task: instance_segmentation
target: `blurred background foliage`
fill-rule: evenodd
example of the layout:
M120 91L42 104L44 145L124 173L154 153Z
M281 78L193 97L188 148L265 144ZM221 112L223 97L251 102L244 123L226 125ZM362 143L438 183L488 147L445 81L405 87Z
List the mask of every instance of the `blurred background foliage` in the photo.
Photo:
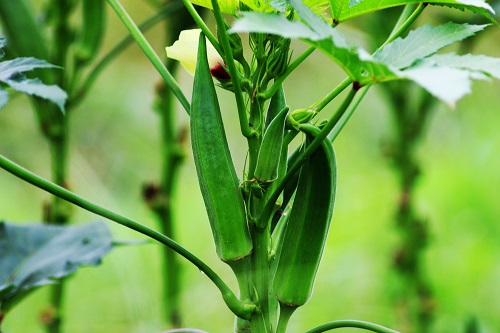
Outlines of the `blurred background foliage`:
M424 267L435 294L435 317L433 333L466 333L466 324L475 317L482 333L500 332L500 208L498 197L500 186L500 82L475 82L472 94L460 101L454 111L440 104L419 147L418 159L424 171L417 185L417 207L430 224L431 240L424 254ZM392 299L399 282L390 268L398 238L394 225L394 213L399 196L395 172L382 150L392 131L388 111L378 88L371 90L335 144L339 173L338 194L333 224L312 300L292 318L290 332L302 332L326 321L337 319L359 319L399 328ZM154 227L154 216L141 200L141 186L159 172L159 124L151 106L159 76L136 45L130 47L104 72L88 96L74 112L71 122L71 154L70 177L73 190L89 199ZM118 248L108 256L100 267L82 269L71 278L67 288L64 331L74 333L128 332L133 333L159 332L167 328L162 322L160 246L153 244ZM236 284L229 269L217 259L196 177L192 156L187 145L185 162L181 169L175 204L176 220L179 230L178 241L215 268L235 290ZM44 177L50 178L48 148L39 131L28 99L20 96L0 111L0 152ZM222 301L216 288L196 269L182 261L185 288L182 292L182 308L185 325L211 332L228 332L232 330L233 317ZM316 51L287 81L285 87L291 109L302 108L322 97L344 78L344 74L325 56ZM43 202L48 200L48 195L4 172L0 172L0 219L21 223L39 221ZM39 322L44 317L47 289L41 288L8 315L4 325L5 332L39 333L44 331ZM246 144L239 133L236 110L230 94L219 90L225 124L237 170L243 170ZM482 34L472 52L500 57L500 28L490 27ZM127 33L110 10L103 54ZM123 2L137 23L153 14L153 9L144 1L127 0ZM365 45L370 32L358 30L354 22L342 29L352 39ZM161 29L160 25L146 34L158 53L164 55ZM134 239L140 237L125 228L108 223L117 239ZM181 70L179 79L186 93L190 95L192 78ZM99 218L76 208L75 221L81 223ZM446 8L427 9L421 21L432 20ZM189 120L182 109L178 108L179 119L186 127ZM297 54L306 47L301 43L293 43Z

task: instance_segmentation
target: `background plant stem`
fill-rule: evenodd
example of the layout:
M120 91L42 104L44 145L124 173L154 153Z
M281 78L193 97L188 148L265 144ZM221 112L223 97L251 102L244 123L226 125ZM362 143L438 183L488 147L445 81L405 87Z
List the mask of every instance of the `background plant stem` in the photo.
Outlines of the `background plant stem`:
M152 207L157 217L162 233L168 237L175 239L175 224L173 218L173 208L172 204L177 176L183 157L183 145L186 135L183 129L176 129L175 112L175 95L162 83L157 90L157 103L155 108L160 118L161 136L161 156L162 170L158 195L160 199ZM165 313L165 319L172 327L177 328L182 326L182 320L180 306L180 298L182 289L181 282L181 268L175 252L165 246L163 250L163 286ZM189 13L182 5L182 0L174 0L165 2L165 7L170 6L176 3L180 4L177 11L167 17L165 28L165 45L172 45L179 35L181 31L190 28L194 23ZM167 58L165 64L168 71L174 76L178 67L178 62Z
M45 119L49 122L41 125L49 144L51 157L52 179L55 184L64 187L68 186L67 176L68 172L67 168L68 162L68 127L70 110L66 110L66 114L62 114L54 105L46 103L39 104L46 109L37 111L51 115ZM55 81L62 89L67 90L67 80L66 75L69 73L67 59L68 59L68 52L72 39L71 32L68 21L72 8L70 1L64 0L53 0L51 6L54 14L55 22L55 28L52 38L55 48L50 61L55 64L65 69L56 73ZM49 333L57 333L61 332L65 283L65 279L61 279L59 283L51 287L51 295L50 300L53 313L51 320L46 323L46 331ZM45 218L46 223L62 225L69 223L71 214L67 207L66 203L55 195L52 199Z

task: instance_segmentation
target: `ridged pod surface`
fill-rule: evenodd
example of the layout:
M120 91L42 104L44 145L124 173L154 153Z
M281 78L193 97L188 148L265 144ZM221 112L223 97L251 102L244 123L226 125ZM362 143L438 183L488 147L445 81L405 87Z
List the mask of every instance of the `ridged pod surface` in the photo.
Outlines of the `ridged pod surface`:
M321 259L332 217L336 187L336 162L332 145L328 140L324 140L321 145L304 164L301 169L296 193L293 204L286 226L285 233L282 239L282 245L274 281L274 292L281 304L290 307L297 307L305 304L311 296L317 270ZM302 125L301 130L305 131L309 142L319 133L319 128L309 125Z
M192 149L199 183L209 219L215 243L217 254L222 261L229 262L248 256L252 250L252 243L246 220L244 204L237 177L228 146L214 84L211 76L207 57L205 36L201 33L200 37L197 62L195 74L190 118Z

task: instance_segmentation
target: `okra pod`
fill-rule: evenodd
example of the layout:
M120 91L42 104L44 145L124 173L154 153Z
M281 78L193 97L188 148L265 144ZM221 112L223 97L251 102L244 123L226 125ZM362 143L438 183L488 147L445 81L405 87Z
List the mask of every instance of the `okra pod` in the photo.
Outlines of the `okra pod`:
M266 186L278 178L278 172L279 168L283 142L285 123L288 110L288 107L285 106L270 123L264 134L258 155L256 167L254 174L258 182Z
M198 55L194 81L190 120L192 148L200 187L208 215L215 243L217 254L221 260L229 263L247 256L252 252L252 243L247 224L243 198L239 187L239 183L229 150L215 88L208 63L205 36L201 33L199 44Z
M80 37L75 56L77 61L80 65L85 64L92 60L96 56L103 38L105 29L105 0L82 0L82 19L80 29Z
M332 217L336 185L336 166L335 157L332 145L328 140L324 140L321 145L306 161L301 169L296 193L291 211L287 221L281 246L281 250L274 280L274 292L282 306L294 308L305 304L311 295L317 270L321 259ZM310 125L301 125L300 129L306 133L309 142L320 132L317 127Z

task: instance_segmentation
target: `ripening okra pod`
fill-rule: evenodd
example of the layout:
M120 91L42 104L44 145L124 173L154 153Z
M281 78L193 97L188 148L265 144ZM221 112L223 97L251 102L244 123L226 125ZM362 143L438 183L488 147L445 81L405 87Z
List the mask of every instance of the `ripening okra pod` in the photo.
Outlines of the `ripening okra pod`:
M105 0L82 0L82 21L80 29L80 36L75 57L80 64L84 64L95 58L103 38L105 29Z
M324 140L320 146L305 162L301 169L297 188L292 208L286 224L274 281L274 292L282 306L291 307L297 307L305 304L311 295L317 270L319 266L331 221L333 210L336 187L336 166L335 157L332 145L328 140ZM306 133L308 143L320 132L319 128L311 125L301 125L300 130Z
M208 62L205 36L201 33L199 44L198 55L194 81L190 120L192 148L200 187L208 215L216 248L217 254L222 261L229 262L248 256L252 250L252 243L246 220L243 198L239 187L239 183L230 153L225 133L218 101Z

